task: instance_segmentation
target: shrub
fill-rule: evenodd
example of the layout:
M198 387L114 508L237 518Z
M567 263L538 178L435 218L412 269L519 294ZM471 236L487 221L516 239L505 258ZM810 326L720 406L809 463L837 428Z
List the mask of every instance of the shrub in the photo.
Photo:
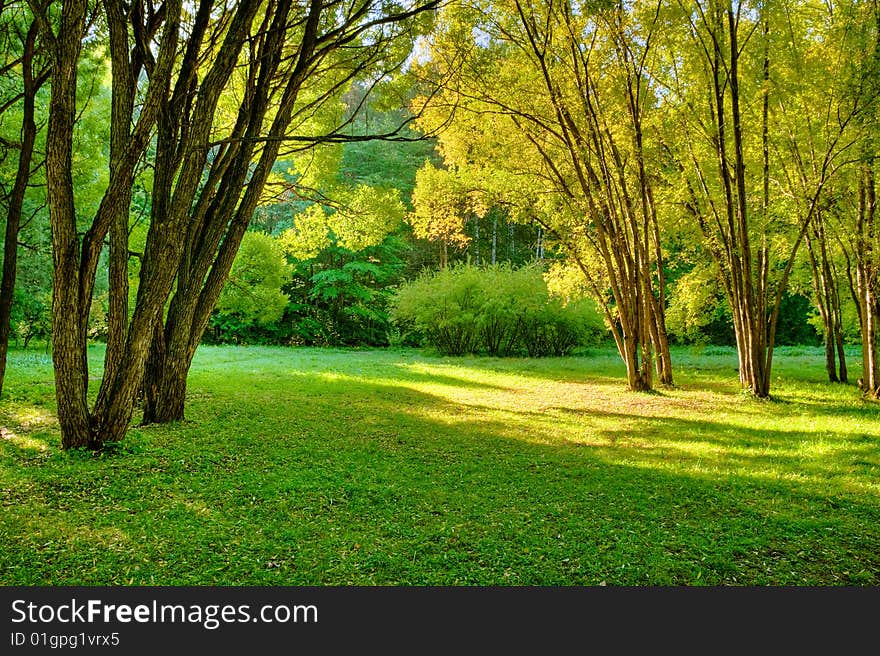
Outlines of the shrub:
M10 321L16 341L19 339L23 340L23 348L27 348L32 339L47 340L51 337L51 299L48 293L42 294L30 294L15 289Z
M602 331L601 319L592 302L586 299L577 300L565 305L558 299L550 298L547 303L535 316L526 318L521 324L521 338L529 356L533 357L566 355L577 346L596 342L598 336Z
M281 288L289 277L290 271L279 242L268 234L253 232L247 232L244 237L231 269L230 274L218 301L214 322L228 331L251 325L268 325L280 319L289 300Z
M434 273L425 273L415 280L401 286L392 302L391 315L402 334L422 334L425 343L444 354L485 353L498 356L526 354L533 357L567 354L577 346L596 341L605 331L600 317L593 303L585 298L567 303L549 293L541 269L533 266L516 269L504 264L483 269L460 264Z
M478 318L481 350L493 355L516 355L525 351L532 355L527 342L529 329L537 326L542 320L541 314L548 300L548 292L540 271L532 267L513 269L508 266L496 266L480 272L484 290L483 303Z
M414 280L401 286L392 302L391 317L404 330L415 330L421 332L427 341L442 353L456 355L472 352L478 347L478 313L484 302L480 271L473 267L456 267L443 270L435 274L427 273Z

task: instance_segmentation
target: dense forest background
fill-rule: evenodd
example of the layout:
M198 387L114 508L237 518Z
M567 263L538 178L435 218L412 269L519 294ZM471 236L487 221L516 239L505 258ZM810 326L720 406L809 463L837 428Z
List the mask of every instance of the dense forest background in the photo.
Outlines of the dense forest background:
M549 267L565 258L544 227L536 220L523 222L500 206L482 215L459 216L457 239L447 244L417 234L413 227L413 195L419 170L444 167L436 138L408 128L403 140L372 140L327 147L315 165L313 188L303 189L290 161L280 160L275 164L276 189L258 206L204 340L209 343L354 346L420 345L419 335L402 335L390 317L389 302L400 284L441 267L444 255L449 266L468 264L483 268L497 265ZM665 279L669 296L676 299L669 316L671 337L678 344L735 345L734 329L728 301L710 273L693 261L685 236L669 235ZM51 339L51 245L44 185L38 182L29 187L25 202L26 221L19 236L19 268L11 312L12 342L25 349L37 342L45 347ZM106 62L96 61L86 83L87 105L77 131L78 156L73 171L86 204L99 202L86 196L88 188L106 184L105 164L109 155L109 137L100 113L107 111ZM822 343L822 325L810 276L809 257L805 252L799 260L796 276L782 303L777 341L781 345ZM384 107L388 102L375 98L359 111L353 124L362 134L393 130L413 116L405 109ZM138 243L145 240L150 199L146 176L135 185L131 226L134 253L129 265L130 283L136 290ZM95 288L95 297L89 317L89 336L96 341L106 340L109 284L105 250ZM320 219L357 200L362 193L363 233L351 244ZM851 298L842 297L846 342L859 343L858 321ZM353 113L364 93L356 83L341 99L346 111ZM6 142L16 140L16 117L6 113ZM6 150L4 181L14 180L12 153ZM595 337L610 341L610 333ZM674 290L688 298L675 298Z

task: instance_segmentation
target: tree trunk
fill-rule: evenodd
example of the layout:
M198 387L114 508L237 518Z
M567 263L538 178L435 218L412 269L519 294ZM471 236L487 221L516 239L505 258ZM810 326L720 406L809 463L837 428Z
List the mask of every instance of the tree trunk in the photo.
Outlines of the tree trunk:
M836 355L834 339L834 328L831 310L829 306L829 297L827 285L827 281L823 279L823 272L818 261L816 253L818 246L819 233L814 229L812 236L807 238L807 247L811 268L812 279L817 308L823 325L823 337L826 371L830 382L838 382Z
M480 260L480 233L479 216L475 215L474 218L474 234L473 249L474 255L473 262L475 266L479 267L481 263Z
M823 325L823 340L825 352L826 369L830 382L847 382L848 376L843 345L841 309L836 273L828 252L828 246L822 213L817 213L812 229L807 238L807 245L817 306Z
M650 363L640 359L640 353L641 347L637 340L632 336L625 336L624 339L625 348L622 354L626 368L627 374L627 383L629 390L639 392L648 391L652 389L650 378Z
M143 424L160 423L158 418L159 408L159 398L162 372L164 371L167 352L165 345L163 321L157 320L154 326L153 337L151 341L150 351L146 363L141 388L141 392L143 399Z
M861 333L863 370L860 386L864 393L871 398L880 399L880 350L878 350L878 327L880 327L880 294L878 294L878 268L876 260L876 236L875 232L876 200L875 176L873 169L874 161L870 159L863 164L859 182L859 195L856 240L856 285L858 296Z
M323 5L315 0L309 12L296 66L290 74L268 134L274 138L265 143L256 166L252 162L255 142L260 133L269 105L268 89L262 88L253 98L253 103L243 108L236 127L242 131L243 142L218 180L210 177L206 186L216 193L212 196L203 191L193 210L183 247L184 255L178 270L177 285L169 308L163 336L166 352L161 372L153 369L144 387L158 390L150 402L145 421L166 422L184 419L187 376L194 356L229 273L239 246L256 208L279 151L281 140L292 118L297 99L317 43L319 21ZM283 43L283 29L291 4L283 1L274 17L275 28L267 46L266 68L252 71L252 75L272 78L280 62Z
M145 408L143 424L156 423L165 423L184 420L185 416L187 380L191 360L182 367L178 367L171 371L166 367L159 371L152 371L149 384L156 391L149 409Z
M652 305L650 329L652 342L654 347L657 378L660 384L666 387L674 387L671 356L668 335L666 329L664 313L660 307L660 300L652 295L649 299Z
M835 343L839 365L839 369L838 374L839 382L844 383L848 383L848 368L846 362L846 357L844 348L844 344L841 314L838 312L835 319L834 336Z
M121 88L115 83L111 132L113 138L109 184L89 228L79 237L71 173L72 136L76 110L77 64L86 29L87 1L71 0L62 4L59 37L55 37L42 16L43 33L52 50L52 86L46 142L47 197L52 231L53 261L53 354L62 448L88 447L94 449L123 438L130 421L147 349L153 321L166 300L173 276L167 274L167 267L173 267L173 253L166 248L155 248L148 238L136 310L122 348L118 349L122 331L115 332L113 351L119 353L103 376L93 412L88 407L87 324L98 264L106 235L117 225L113 239L114 276L118 278L128 254L120 252L120 226L127 221L133 174L149 142L161 103L165 101L178 53L181 0L166 2L164 18L139 27L147 42L153 41L157 31L163 29L162 39L155 38L156 48L150 54L151 74L139 106L137 119L121 110L134 105L118 97ZM127 60L130 45L127 29L134 17L116 1L106 0L107 19L113 33L110 40L111 59L114 64ZM119 302L126 290L117 289L114 295L114 331L128 318ZM198 19L191 29L189 49L199 48ZM175 227L158 221L151 224L151 231L172 233ZM136 72L141 68L140 53L131 67ZM114 82L121 80L122 71L115 69ZM162 276L168 279L163 289Z
M508 259L513 263L515 256L515 237L514 224L509 222L508 227Z
M493 212L492 235L491 260L491 264L494 266L496 264L497 246L497 225L498 221L497 216Z
M108 332L104 363L104 377L111 379L115 377L117 365L122 359L128 325L129 301L128 265L129 256L128 223L135 169L125 167L125 154L131 144L130 121L133 115L136 77L139 73L139 63L133 66L129 58L127 18L120 3L108 0L104 4L108 17L108 26L112 45L110 49L111 61L111 73L110 169L118 175L124 175L126 180L110 221L109 267L108 282Z
M59 34L64 36L53 41L53 65L46 144L47 199L51 223L53 256L52 332L54 373L56 386L57 408L63 448L93 447L94 443L86 395L88 382L84 356L86 347L79 320L79 242L71 172L73 131L76 107L75 99L78 61L87 8L86 0L70 0L62 5Z

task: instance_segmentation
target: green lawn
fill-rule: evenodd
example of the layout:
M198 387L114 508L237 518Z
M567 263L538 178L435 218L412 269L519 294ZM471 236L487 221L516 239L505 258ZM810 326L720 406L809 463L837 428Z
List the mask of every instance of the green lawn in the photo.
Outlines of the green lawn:
M413 351L203 346L192 369L186 422L133 429L118 452L98 456L60 451L50 361L42 350L12 351L5 396L0 403L0 491L0 583L34 585L624 585L880 585L880 405L862 401L856 388L825 383L820 349L780 348L774 365L774 401L757 402L739 391L732 349L675 350L677 388L648 395L626 392L621 364L611 348L557 359L438 358ZM96 346L91 354L97 372L104 351Z

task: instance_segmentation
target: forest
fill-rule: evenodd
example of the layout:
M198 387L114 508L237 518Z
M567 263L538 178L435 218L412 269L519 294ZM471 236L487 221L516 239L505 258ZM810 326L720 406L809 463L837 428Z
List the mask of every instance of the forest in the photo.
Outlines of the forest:
M24 583L267 583L283 571L301 583L518 584L876 584L880 581L880 483L880 215L880 4L873 0L384 0L0 0L0 204L4 221L0 305L0 486L4 491L2 581ZM283 522L256 514L230 528L211 508L260 500L302 519L334 560L316 550L279 556L294 540ZM175 561L191 541L214 546L224 530L236 539L191 568ZM58 565L29 565L25 554L38 543L56 551ZM611 525L649 531L652 541L613 537ZM149 566L133 544L151 533ZM90 524L101 507L111 511L101 529ZM592 503L611 503L603 520ZM111 554L86 566L99 547ZM777 497L795 509L781 517ZM159 541L174 545L165 563ZM414 526L400 528L402 506ZM583 534L567 548L561 535ZM516 497L504 512L504 488Z

